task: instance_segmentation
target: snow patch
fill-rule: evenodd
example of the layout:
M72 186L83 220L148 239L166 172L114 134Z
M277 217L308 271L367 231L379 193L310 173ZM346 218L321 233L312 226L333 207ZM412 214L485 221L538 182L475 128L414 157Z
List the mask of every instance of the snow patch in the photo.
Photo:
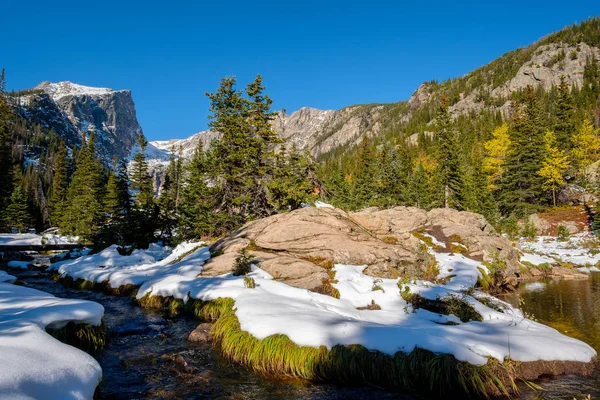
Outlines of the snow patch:
M0 359L0 399L91 399L102 375L101 368L95 359L83 351L62 343L46 333L45 328L59 329L69 322L100 325L104 310L101 305L90 301L57 298L51 295L37 290L5 283L7 274L0 270Z

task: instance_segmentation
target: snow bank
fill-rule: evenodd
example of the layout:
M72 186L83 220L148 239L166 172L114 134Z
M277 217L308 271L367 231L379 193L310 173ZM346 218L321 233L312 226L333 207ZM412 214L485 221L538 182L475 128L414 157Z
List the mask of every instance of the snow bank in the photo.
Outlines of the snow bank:
M7 263L7 266L11 268L28 269L28 266L32 264L30 261L20 261L12 260Z
M477 268L480 264L461 255L436 254L443 275L455 275L447 285L437 285L427 282L419 282L409 285L410 290L432 299L455 295L472 305L485 321L463 323L455 316L439 315L422 309L414 310L401 298L397 280L373 278L362 273L365 266L336 265L336 287L340 293L339 299L292 287L276 281L267 273L256 267L250 274L256 281L256 289L245 289L242 278L229 274L217 277L188 277L172 275L144 284L138 293L138 297L148 294L179 298L187 301L190 297L203 300L213 300L223 296L235 299L236 314L243 330L260 339L276 334L285 334L298 345L311 347L360 344L371 350L377 350L393 356L398 351L410 352L417 347L439 353L452 354L459 360L478 365L485 365L489 356L502 360L508 357L520 361L553 360L567 360L589 362L596 353L591 347L580 341L565 336L551 328L524 318L520 312L502 301L505 312L495 311L471 296L465 295L464 290L474 286L480 273ZM382 310L360 310L356 308L369 306L374 301Z
M108 281L115 287L126 284L142 284L136 296L140 298L147 294L187 300L191 298L207 301L228 297L235 299L235 312L243 330L260 339L276 334L285 334L298 345L314 347L357 344L392 355L399 351L409 352L418 347L438 353L451 354L459 360L478 365L486 364L488 356L503 360L508 357L516 361L563 360L589 362L596 353L591 347L580 341L564 336L554 329L526 319L520 311L503 302L483 293L470 294L485 266L460 254L434 254L439 266L439 278L449 278L445 286L423 281L415 282L405 285L410 291L432 300L455 296L472 306L483 318L482 322L474 321L463 323L454 315L441 315L422 309L415 310L401 297L397 279L379 279L363 274L364 266L335 265L336 288L340 293L340 299L289 286L275 280L266 272L254 266L249 276L256 281L256 289L246 288L242 277L235 277L231 273L215 277L198 276L206 259L210 256L207 248L200 248L177 262L177 258L199 244L184 244L167 256L168 250L155 245L146 251L136 251L130 256L119 256L114 246L98 254L58 263L52 267L62 274L97 282ZM380 310L359 310L374 303L380 306ZM504 313L488 307L482 303L495 303Z
M41 235L27 233L25 234L0 234L0 245L11 245L15 246L20 245L31 245L54 244L65 244L78 243L80 237L66 236L48 233Z
M99 283L107 281L114 288L129 284L138 285L168 276L194 277L201 272L203 263L211 256L207 248L203 247L177 261L180 257L203 244L202 242L192 243L187 242L177 246L172 252L169 247L165 247L152 243L147 250L135 250L130 256L121 256L117 250L118 246L113 245L96 254L81 257L76 259L61 261L51 265L50 269L55 270L63 276L69 276L75 279L82 279Z
M13 276L8 274L4 271L0 270L0 283L5 282L12 282L16 280L16 277Z
M520 261L527 261L535 265L546 263L557 263L558 261L570 263L576 266L593 266L600 261L600 252L596 253L585 242L592 243L596 241L596 237L588 233L571 235L566 241L558 241L556 237L546 236L537 237L534 241L521 240L519 244L524 253Z
M7 274L0 270L0 329L0 399L91 399L102 375L101 368L94 358L82 351L60 342L45 332L46 327L56 329L60 328L71 322L100 325L104 310L98 303L83 300L61 299L40 291L7 283Z

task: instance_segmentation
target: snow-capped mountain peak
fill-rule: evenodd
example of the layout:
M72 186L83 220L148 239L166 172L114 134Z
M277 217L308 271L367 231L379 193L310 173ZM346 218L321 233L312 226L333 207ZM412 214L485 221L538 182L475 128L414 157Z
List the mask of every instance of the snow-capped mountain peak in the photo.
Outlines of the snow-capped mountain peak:
M57 100L67 96L82 96L86 95L93 96L99 96L109 94L114 92L112 89L108 88L91 87L77 84L67 81L54 83L46 81L39 84L35 89L40 89L52 97L53 100Z

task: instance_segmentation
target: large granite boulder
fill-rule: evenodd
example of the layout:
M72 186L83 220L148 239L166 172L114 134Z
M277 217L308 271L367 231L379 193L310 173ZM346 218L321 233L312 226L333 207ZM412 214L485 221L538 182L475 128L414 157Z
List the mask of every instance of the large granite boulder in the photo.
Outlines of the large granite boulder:
M211 247L212 254L219 254L206 263L202 276L212 276L230 272L240 249L247 248L260 266L276 278L293 286L314 289L320 286L328 276L327 271L335 263L357 265L367 265L366 273L382 277L397 277L408 273L416 277L425 272L427 265L418 249L423 244L417 237L421 234L430 234L443 244L437 251L453 251L452 241L459 241L470 257L488 261L499 258L507 262L506 275L513 275L519 268L518 255L508 240L497 234L483 216L468 212L461 212L451 209L435 209L428 212L414 207L397 207L390 209L369 208L358 212L347 213L339 209L329 208L305 208L251 222L230 235L215 242Z

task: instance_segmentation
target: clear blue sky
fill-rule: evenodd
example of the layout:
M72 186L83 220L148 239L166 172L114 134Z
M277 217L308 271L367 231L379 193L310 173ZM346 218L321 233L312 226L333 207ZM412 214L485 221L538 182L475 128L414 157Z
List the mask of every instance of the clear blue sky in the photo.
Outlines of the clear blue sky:
M234 74L243 86L258 73L262 74L276 109L286 108L289 112L304 106L335 110L356 103L391 102L407 99L421 82L433 79L441 80L462 75L517 47L524 46L553 31L600 13L599 0L555 1L350 1L188 1L88 1L3 0L0 6L0 67L6 68L8 90L32 87L44 80L56 81L69 80L80 84L132 90L140 122L149 140L186 137L207 127L208 102L203 93L215 90L221 77Z

